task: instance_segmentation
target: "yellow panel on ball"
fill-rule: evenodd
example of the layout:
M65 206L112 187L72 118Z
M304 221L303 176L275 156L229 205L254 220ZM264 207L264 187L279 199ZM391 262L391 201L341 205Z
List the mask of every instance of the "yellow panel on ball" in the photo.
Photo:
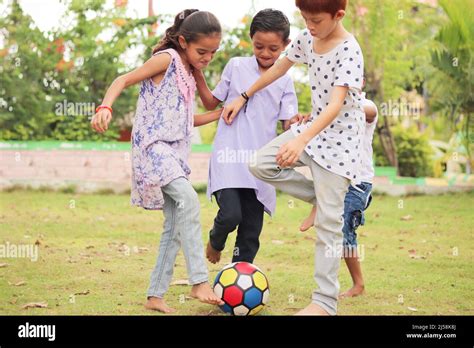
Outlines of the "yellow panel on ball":
M264 291L268 286L268 284L265 276L260 272L258 271L253 274L253 279L256 287L262 291Z
M262 305L258 305L258 306L251 310L249 314L249 315L253 316L251 315L256 315L258 313L262 310L264 306Z
M234 284L238 276L238 274L236 270L232 268L231 269L227 269L223 271L220 277L219 282L225 287Z

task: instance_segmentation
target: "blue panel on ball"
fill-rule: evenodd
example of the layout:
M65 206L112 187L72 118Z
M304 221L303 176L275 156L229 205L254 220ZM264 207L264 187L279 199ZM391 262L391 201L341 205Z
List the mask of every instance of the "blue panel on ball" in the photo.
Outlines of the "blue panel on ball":
M247 291L246 292L244 296L244 303L248 308L252 309L261 304L262 300L262 293L259 289L254 287L255 288L252 288Z
M221 306L218 307L222 308L220 309L226 313L231 313L232 315L232 309L229 305L225 304Z
M223 271L221 270L217 275L214 281L214 286L215 286L217 282L218 282L221 275Z

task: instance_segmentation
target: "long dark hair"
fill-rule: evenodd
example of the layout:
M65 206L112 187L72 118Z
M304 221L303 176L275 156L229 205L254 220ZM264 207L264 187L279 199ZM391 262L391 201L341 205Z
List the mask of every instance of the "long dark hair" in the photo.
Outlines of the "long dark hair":
M212 13L205 11L200 11L196 9L187 9L177 14L173 25L166 30L165 35L159 43L153 49L153 54L159 51L171 48L177 50L181 50L178 40L179 36L183 36L187 42L195 42L202 36L208 36L214 34L214 33L221 34L222 29L219 21Z

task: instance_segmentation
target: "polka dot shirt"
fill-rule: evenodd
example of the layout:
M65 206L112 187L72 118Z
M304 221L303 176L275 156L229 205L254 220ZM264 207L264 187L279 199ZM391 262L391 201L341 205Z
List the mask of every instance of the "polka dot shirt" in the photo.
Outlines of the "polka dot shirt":
M331 92L335 86L347 86L349 89L341 111L331 124L312 139L307 146L305 150L311 158L324 168L336 174L347 178L356 183L359 182L359 168L361 160L362 140L365 123L365 116L362 104L362 90L364 65L362 51L356 39L352 35L328 52L324 54L318 54L313 51L313 38L307 30L303 30L294 41L287 53L287 58L291 61L297 63L303 63L308 65L309 80L312 97L312 117L314 122L329 103ZM309 122L304 125L293 124L291 128L296 137L303 132L312 124Z

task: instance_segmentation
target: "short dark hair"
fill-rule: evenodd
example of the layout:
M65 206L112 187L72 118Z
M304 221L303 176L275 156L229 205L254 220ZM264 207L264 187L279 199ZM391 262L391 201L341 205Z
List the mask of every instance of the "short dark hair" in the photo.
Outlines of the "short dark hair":
M311 13L330 13L334 17L336 13L340 10L345 10L347 5L347 0L296 0L296 5L300 10L305 11Z
M195 42L202 36L209 36L215 34L221 34L221 26L219 21L212 13L195 9L186 9L178 14L175 18L173 26L170 27L166 30L165 35L155 48L153 50L153 54L159 51L171 48L177 50L181 50L178 41L179 36L183 36L187 42Z
M256 32L274 32L280 34L284 42L288 40L290 33L290 23L286 15L282 12L278 10L272 9L265 9L258 12L254 17L250 26L250 37L252 38Z

